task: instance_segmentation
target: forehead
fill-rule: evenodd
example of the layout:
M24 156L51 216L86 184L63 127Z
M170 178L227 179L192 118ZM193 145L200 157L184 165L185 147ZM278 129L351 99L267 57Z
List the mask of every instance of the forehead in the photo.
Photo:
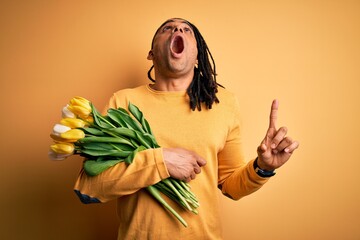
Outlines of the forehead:
M194 30L193 25L188 21L184 19L180 18L173 18L166 20L156 31L153 37L151 44L151 48L153 47L155 39L156 38L158 33L162 28L163 27L167 24L172 23L182 23L186 24L193 30Z
M184 19L178 18L172 18L167 20L157 29L156 33L158 33L161 28L167 24L172 23L182 23L186 24L192 28L192 26L190 22Z
M189 20L188 22L187 20L180 18L172 18L167 20L161 25L164 25L170 22L185 23L189 25L190 26Z

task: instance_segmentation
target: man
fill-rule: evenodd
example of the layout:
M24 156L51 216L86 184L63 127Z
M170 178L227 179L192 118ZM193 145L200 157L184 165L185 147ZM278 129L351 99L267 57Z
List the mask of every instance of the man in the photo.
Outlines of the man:
M257 190L274 174L274 170L286 162L299 144L286 135L287 131L285 127L277 129L276 124L278 105L276 100L272 103L269 128L257 151L257 158L248 162L244 161L241 149L241 129L239 123L239 108L235 96L216 84L215 64L204 40L197 28L186 20L175 18L168 20L156 31L148 57L154 64L147 75L153 80L154 84L116 91L106 108L126 107L130 101L140 108L149 122L161 148L145 150L137 153L132 164L120 163L95 177L89 177L82 171L75 185L75 190L83 202L105 202L117 198L119 223L118 239L222 239L218 207L217 192L219 188L224 195L236 200ZM185 228L143 189L148 186L153 185L169 176L188 182L200 203L198 216L188 212L173 204L174 209L181 214L189 226ZM151 76L151 69L154 69L155 81Z

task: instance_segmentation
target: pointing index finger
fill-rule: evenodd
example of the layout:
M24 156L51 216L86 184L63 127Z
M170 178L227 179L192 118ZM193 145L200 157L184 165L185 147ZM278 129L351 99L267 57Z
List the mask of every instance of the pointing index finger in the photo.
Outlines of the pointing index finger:
M276 126L277 116L278 106L279 104L277 99L273 100L271 108L269 123L269 128L275 128L276 130Z

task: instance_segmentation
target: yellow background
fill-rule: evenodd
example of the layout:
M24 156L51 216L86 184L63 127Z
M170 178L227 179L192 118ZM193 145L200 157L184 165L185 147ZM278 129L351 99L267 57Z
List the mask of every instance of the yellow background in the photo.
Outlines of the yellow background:
M73 192L72 188L81 164L81 158L74 157L61 162L53 162L47 159L48 148L51 143L49 136L52 126L60 120L60 110L72 96L78 95L88 98L101 109L112 93L119 89L148 83L146 73L151 64L146 58L154 31L166 19L172 17L184 17L196 24L204 36L217 63L218 81L238 95L243 114L246 159L255 157L257 147L266 131L271 100L276 97L280 100L279 125L287 125L290 135L300 141L301 146L293 157L263 189L237 202L221 197L224 234L226 240L249 239L269 239L274 240L301 239L360 239L360 189L359 185L360 167L359 146L360 126L360 2L347 0L269 1L264 0L202 1L64 1L0 1L0 103L1 115L0 234L2 239L115 239L117 223L114 202L98 205L82 205Z

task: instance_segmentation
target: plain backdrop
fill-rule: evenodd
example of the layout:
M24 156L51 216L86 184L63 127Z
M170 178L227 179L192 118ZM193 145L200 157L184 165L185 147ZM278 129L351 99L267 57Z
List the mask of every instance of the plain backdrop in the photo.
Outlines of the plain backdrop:
M359 154L360 116L360 1L342 0L292 0L172 1L155 0L151 1L107 1L1 0L0 5L0 108L1 112L0 233L0 239L76 239L80 240L115 239L118 221L115 214L116 202L94 205L84 205L79 202L72 189L83 160L76 156L60 162L48 161L47 152L52 141L49 136L53 126L61 119L60 109L73 97L78 95L88 98L101 110L113 92L120 89L149 83L146 74L152 64L146 58L154 32L161 23L171 17L187 18L201 30L216 61L219 82L238 96L243 116L244 153L248 160L256 157L256 149L266 132L271 101L277 97L280 103L278 123L288 127L290 135L302 144L292 158L261 190L236 202L218 194L221 205L224 238L228 240L249 239L292 240L313 239L360 239L360 193L359 180L360 158Z

